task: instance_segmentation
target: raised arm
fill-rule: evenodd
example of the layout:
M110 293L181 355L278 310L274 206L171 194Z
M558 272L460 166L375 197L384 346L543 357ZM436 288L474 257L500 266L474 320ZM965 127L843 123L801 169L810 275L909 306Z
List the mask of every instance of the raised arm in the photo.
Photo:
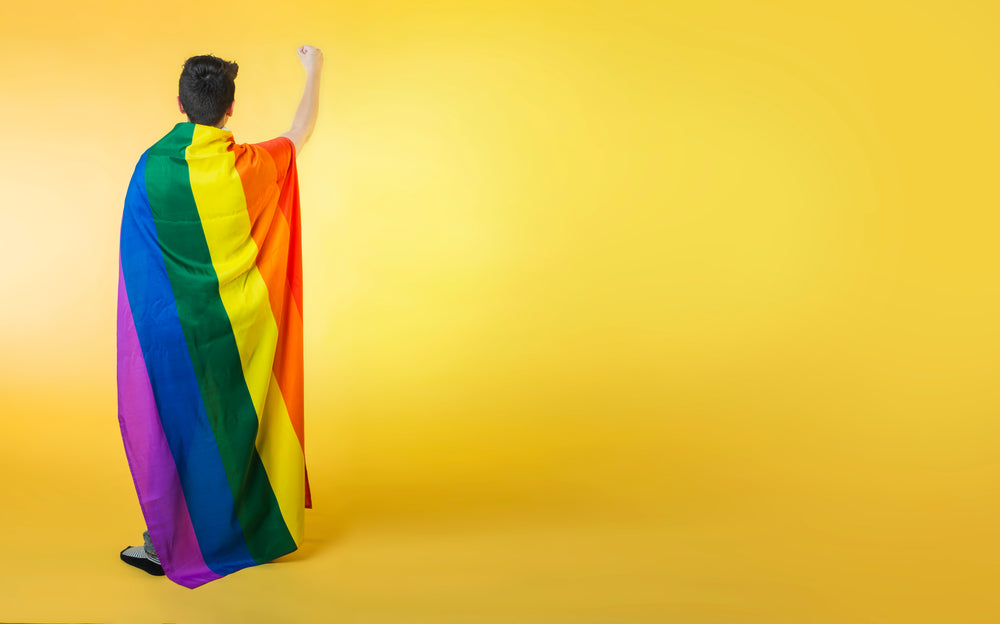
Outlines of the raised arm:
M320 76L323 63L322 51L314 46L305 45L297 50L299 58L306 71L306 81L303 95L295 115L291 129L282 135L292 140L296 149L296 154L300 153L313 131L317 116Z

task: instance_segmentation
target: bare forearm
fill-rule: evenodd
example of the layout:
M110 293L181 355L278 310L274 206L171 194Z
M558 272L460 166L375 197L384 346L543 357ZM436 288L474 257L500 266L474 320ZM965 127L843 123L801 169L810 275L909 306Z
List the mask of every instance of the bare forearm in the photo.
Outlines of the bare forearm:
M321 71L322 67L322 53L319 49L312 46L304 46L297 51L306 71L306 80L303 94L291 126L290 130L283 135L291 139L295 145L296 153L300 152L312 134L317 120Z
M313 72L307 76L303 95L295 115L290 132L295 132L301 136L303 145L310 137L314 129L317 117L320 80L320 72Z

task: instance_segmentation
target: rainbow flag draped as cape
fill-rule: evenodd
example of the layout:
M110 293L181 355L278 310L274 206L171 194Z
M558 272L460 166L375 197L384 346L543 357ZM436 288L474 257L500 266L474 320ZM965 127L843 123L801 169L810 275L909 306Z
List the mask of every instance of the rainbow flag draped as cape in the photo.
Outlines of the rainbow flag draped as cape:
M182 122L141 156L127 191L121 230L117 326L118 415L126 453L149 534L168 578L192 588L240 569L266 562L294 551L302 540L304 508L311 506L304 461L301 241L298 188L294 143L283 137L257 144L236 144L229 130Z

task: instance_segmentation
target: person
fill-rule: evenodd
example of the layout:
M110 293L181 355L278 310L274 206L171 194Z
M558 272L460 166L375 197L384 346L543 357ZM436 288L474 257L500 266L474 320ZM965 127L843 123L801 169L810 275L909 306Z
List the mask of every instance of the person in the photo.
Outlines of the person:
M143 545L122 549L120 559L133 566L192 588L250 566L264 563L296 550L303 539L304 509L312 506L304 455L301 233L296 159L313 132L316 123L323 56L321 49L306 45L296 51L306 74L304 91L289 131L273 139L255 144L236 143L227 123L234 113L237 64L209 55L190 57L184 64L179 81L178 108L187 118L141 155L126 192L120 238L117 331L118 417L126 455L146 525Z

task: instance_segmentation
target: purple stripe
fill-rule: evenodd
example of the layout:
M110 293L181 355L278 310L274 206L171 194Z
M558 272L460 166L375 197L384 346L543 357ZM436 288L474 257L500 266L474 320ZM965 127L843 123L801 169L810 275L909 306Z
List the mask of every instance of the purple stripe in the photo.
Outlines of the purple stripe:
M208 568L201 553L183 494L177 470L162 427L135 327L120 265L117 326L118 356L117 368L119 421L129 464L142 510L150 536L168 578L181 585L193 588L221 577Z

